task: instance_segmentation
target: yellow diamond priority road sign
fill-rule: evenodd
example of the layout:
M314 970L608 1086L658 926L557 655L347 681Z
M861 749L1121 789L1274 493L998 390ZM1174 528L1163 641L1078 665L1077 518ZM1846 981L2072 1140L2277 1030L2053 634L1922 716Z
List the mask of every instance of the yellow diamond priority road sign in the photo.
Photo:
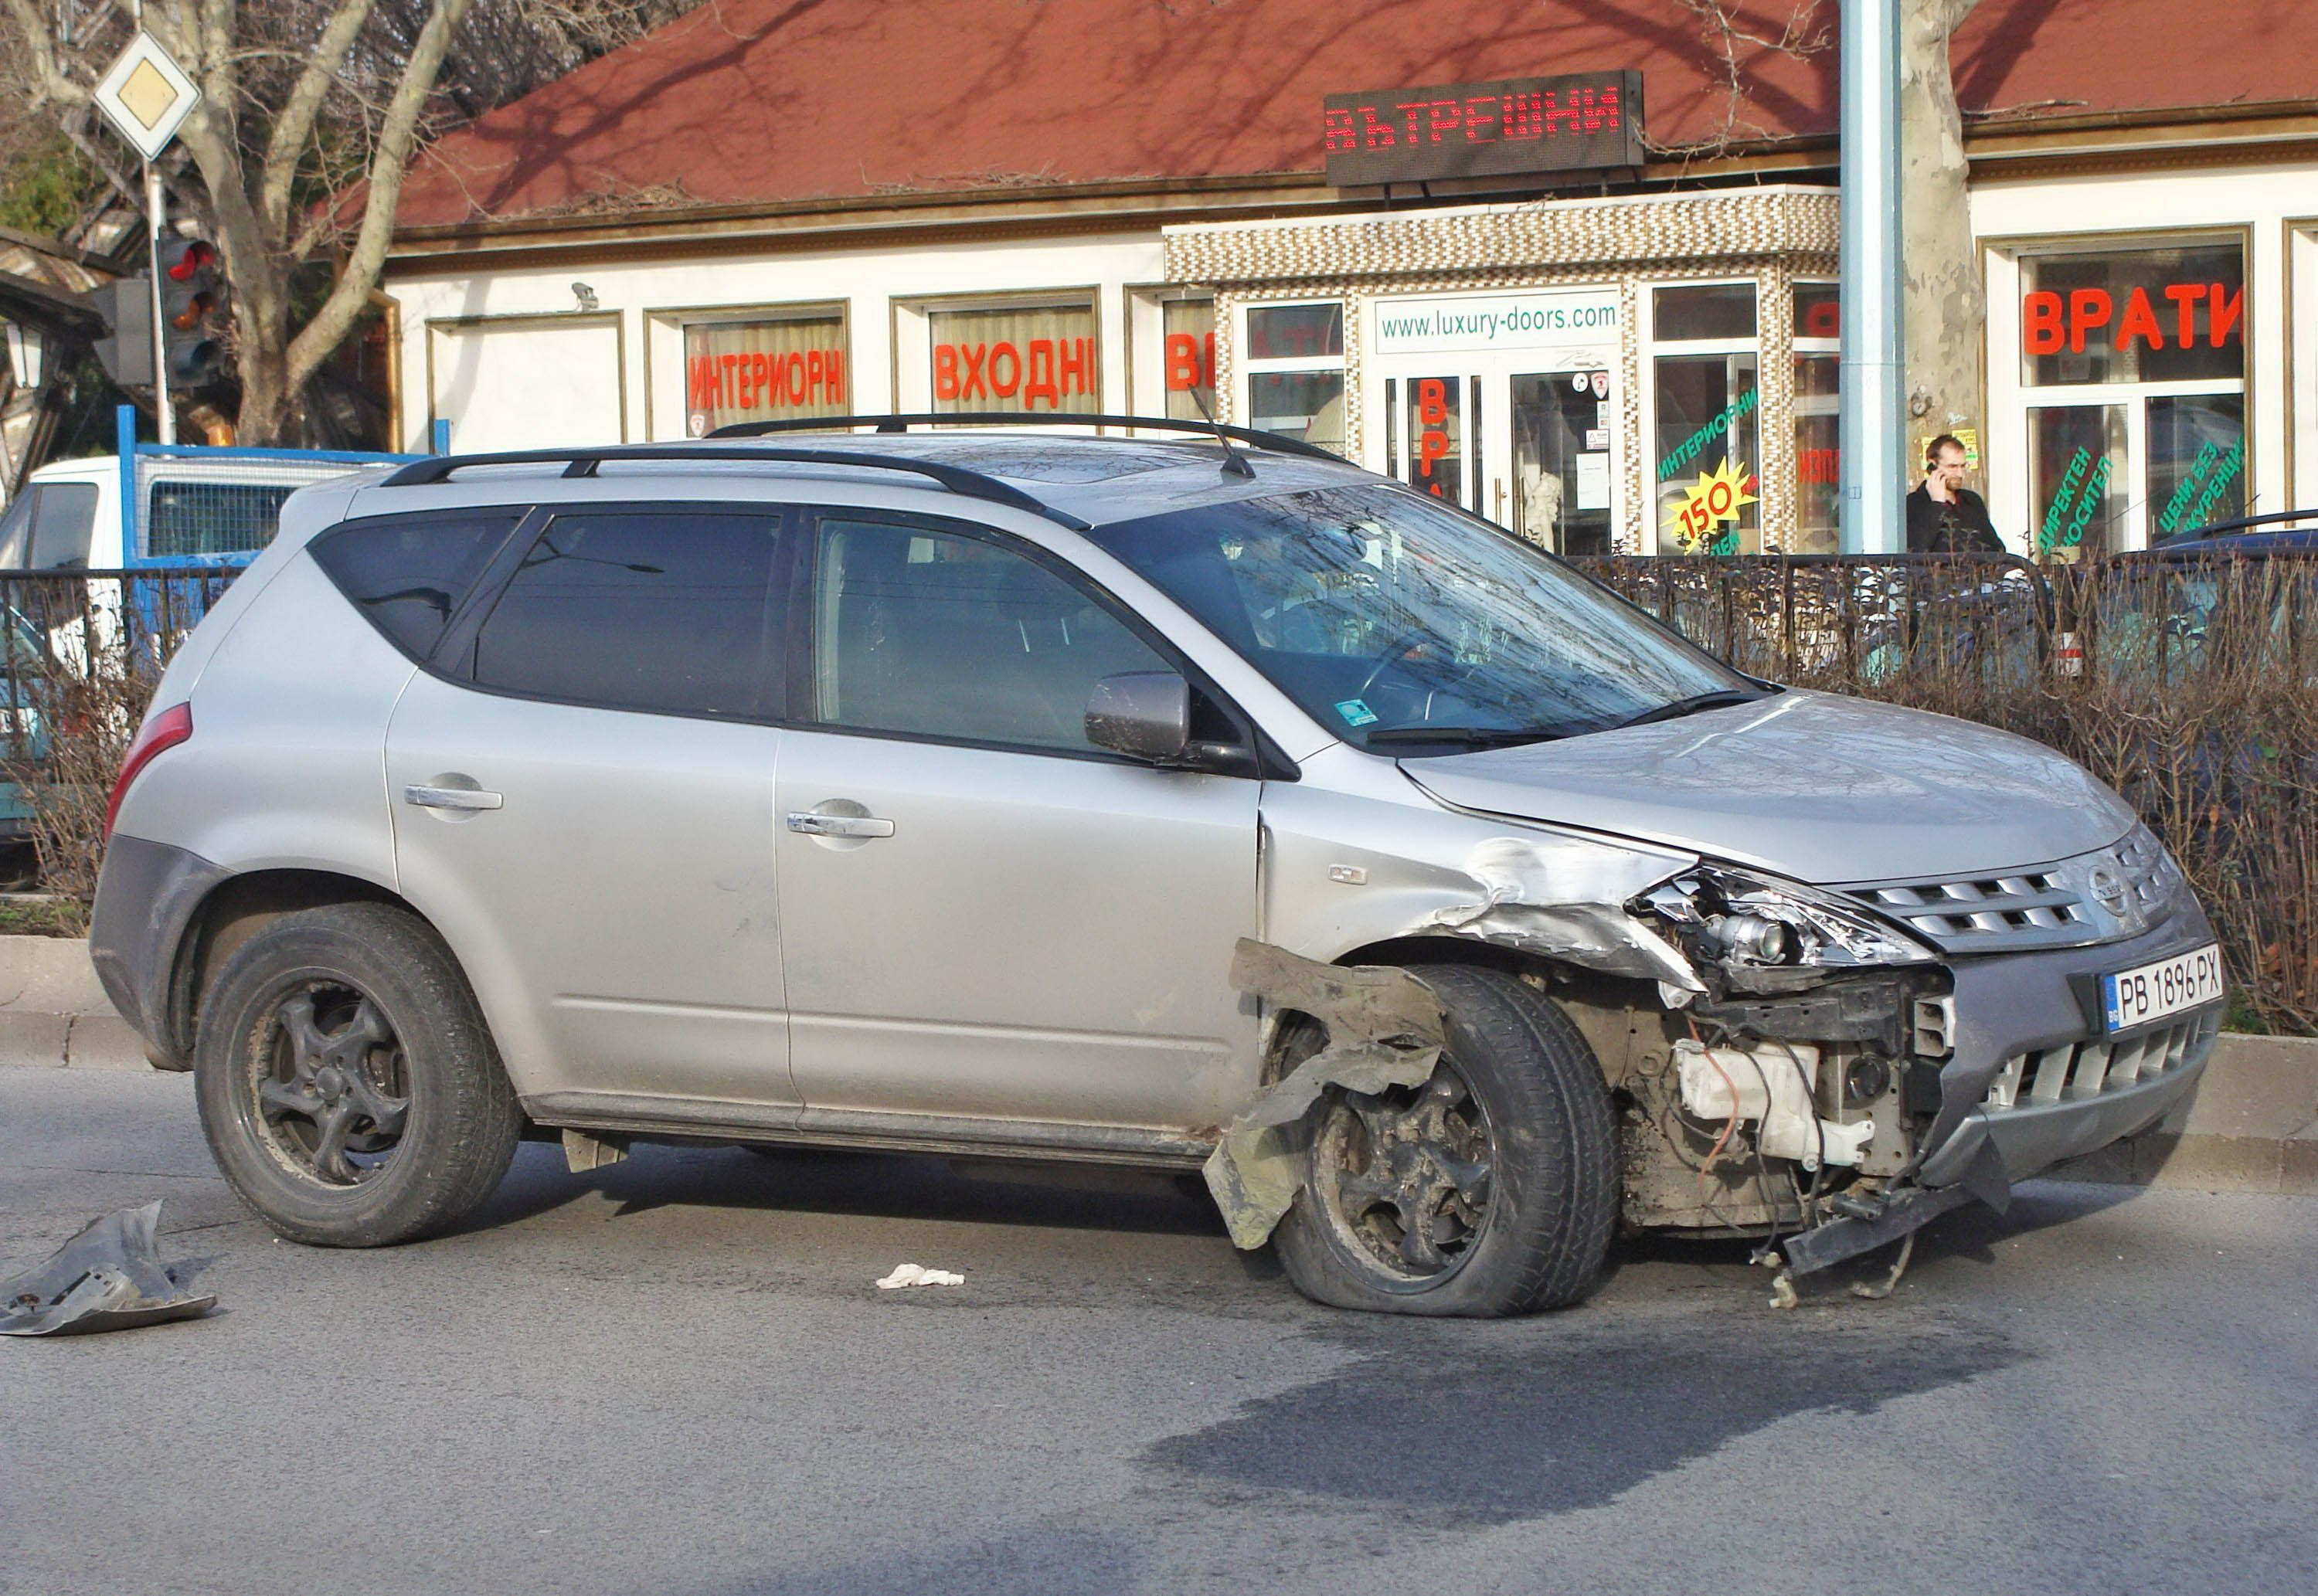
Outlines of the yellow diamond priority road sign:
M199 89L152 36L140 31L113 63L94 90L94 100L114 127L149 161L160 154L201 97Z

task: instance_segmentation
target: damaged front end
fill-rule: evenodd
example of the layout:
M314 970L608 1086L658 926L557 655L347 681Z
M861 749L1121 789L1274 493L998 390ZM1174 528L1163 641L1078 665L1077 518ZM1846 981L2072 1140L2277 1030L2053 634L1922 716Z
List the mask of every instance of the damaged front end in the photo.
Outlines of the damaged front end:
M1910 1182L1943 1106L1942 1064L1953 1051L1952 975L1934 949L1838 895L1733 866L1704 863L1653 888L1631 907L1682 949L1703 990L1693 995L1667 990L1657 1035L1639 1036L1621 1085L1627 1113L1627 1221L1640 1227L1730 1231L1764 1238L1791 1275L1808 1273L1902 1237L1968 1196L1967 1190L1927 1191Z

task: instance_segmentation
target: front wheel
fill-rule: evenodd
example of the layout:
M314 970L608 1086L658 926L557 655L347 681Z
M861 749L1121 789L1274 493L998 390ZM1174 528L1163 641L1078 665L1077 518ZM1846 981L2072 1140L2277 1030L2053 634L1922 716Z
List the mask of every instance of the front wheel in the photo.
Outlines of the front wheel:
M349 902L291 912L267 924L234 952L203 1000L195 1045L196 1095L205 1134L224 1177L246 1203L282 1236L318 1246L377 1246L413 1239L452 1225L493 1190L512 1161L523 1118L472 992L448 951L418 918L387 904Z
M1445 964L1413 970L1442 1000L1448 1042L1433 1077L1421 1086L1372 1096L1332 1089L1315 1110L1309 1135L1307 1183L1275 1233L1276 1250L1290 1279L1307 1297L1334 1306L1423 1315L1499 1316L1568 1305L1586 1293L1604 1263L1619 1207L1621 1170L1613 1107L1598 1063L1571 1022L1543 993L1501 972Z

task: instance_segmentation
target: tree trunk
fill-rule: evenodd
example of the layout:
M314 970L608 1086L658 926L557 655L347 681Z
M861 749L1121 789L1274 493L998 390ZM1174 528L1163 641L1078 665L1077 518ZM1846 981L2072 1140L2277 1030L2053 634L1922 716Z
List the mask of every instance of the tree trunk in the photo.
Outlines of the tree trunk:
M1902 312L1911 448L1931 435L1981 428L1984 407L1982 357L1985 332L1985 305L1967 204L1967 169L1949 57L1949 39L1978 0L1901 0L1900 105L1904 300Z

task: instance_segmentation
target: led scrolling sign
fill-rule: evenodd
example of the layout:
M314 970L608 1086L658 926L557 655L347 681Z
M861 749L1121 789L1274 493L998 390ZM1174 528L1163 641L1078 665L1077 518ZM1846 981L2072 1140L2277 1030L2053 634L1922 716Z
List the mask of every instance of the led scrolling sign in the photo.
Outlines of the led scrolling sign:
M1334 94L1324 100L1324 141L1328 181L1339 187L1565 171L1588 172L1643 166L1640 72L1629 70Z

